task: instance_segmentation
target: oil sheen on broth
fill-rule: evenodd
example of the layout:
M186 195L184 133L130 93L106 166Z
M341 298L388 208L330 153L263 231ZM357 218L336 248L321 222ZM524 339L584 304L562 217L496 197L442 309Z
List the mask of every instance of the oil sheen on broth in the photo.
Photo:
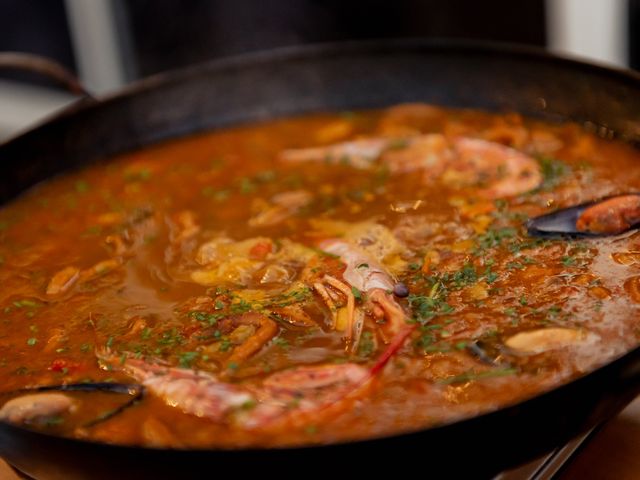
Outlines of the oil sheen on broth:
M519 117L407 104L379 111L314 115L228 129L159 144L40 184L0 211L0 309L0 382L4 394L1 418L59 434L118 443L163 446L266 446L330 442L390 434L449 422L511 404L568 381L629 350L637 344L636 318L640 293L640 238L635 231L594 239L539 239L526 236L526 219L600 197L640 190L640 154L624 143L602 140L571 124L549 125ZM147 389L142 401L102 421L96 421L123 401L116 395L97 392L13 393L23 388L85 382L140 383Z

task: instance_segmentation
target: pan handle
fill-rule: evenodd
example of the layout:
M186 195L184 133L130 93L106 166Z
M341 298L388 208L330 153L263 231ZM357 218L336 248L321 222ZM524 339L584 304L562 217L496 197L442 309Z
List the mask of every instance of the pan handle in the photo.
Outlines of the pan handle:
M65 87L69 92L86 97L90 99L95 99L93 95L83 86L76 76L60 64L54 61L44 57L32 54L20 52L0 52L0 70L14 70L31 72L45 76L53 80L57 83Z

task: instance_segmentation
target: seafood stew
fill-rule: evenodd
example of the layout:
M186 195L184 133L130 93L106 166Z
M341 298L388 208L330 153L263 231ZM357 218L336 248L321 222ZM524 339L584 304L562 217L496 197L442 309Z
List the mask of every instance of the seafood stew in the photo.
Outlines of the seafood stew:
M1 298L0 369L3 420L62 435L115 443L177 447L234 447L315 444L386 435L437 425L500 408L564 383L637 346L636 314L640 298L640 239L634 230L597 238L535 238L527 235L526 220L566 207L639 189L638 152L624 143L600 139L572 124L550 125L519 117L407 104L378 111L315 115L233 128L160 144L41 184L0 211ZM624 201L609 206L632 226L638 207ZM37 390L43 386L85 384L117 388ZM126 386L144 394L129 403Z

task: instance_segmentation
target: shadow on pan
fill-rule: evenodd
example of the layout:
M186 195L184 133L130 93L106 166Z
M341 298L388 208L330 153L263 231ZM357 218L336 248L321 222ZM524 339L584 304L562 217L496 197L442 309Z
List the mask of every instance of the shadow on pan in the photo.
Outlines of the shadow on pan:
M515 111L549 121L570 120L580 122L600 135L640 143L640 76L563 59L528 48L442 42L400 41L359 43L295 48L234 58L147 78L114 96L96 101L85 99L53 119L0 147L0 201L7 201L38 181L111 155L163 140L208 129L306 112L374 108L410 101L501 111ZM256 450L162 450L108 445L55 437L0 423L0 455L36 479L203 478L221 473L245 476L253 472L284 477L312 474L337 475L417 471L427 475L489 477L503 469L541 454L616 414L640 391L640 348L577 380L514 406L444 426L386 438L318 447Z

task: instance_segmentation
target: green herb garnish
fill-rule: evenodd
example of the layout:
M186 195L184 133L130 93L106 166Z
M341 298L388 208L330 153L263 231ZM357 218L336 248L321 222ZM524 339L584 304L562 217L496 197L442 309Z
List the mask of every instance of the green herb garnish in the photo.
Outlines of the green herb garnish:
M511 368L504 368L506 369L490 370L482 372L476 372L472 371L466 372L460 375L454 376L439 380L438 383L445 384L445 385L459 383L465 383L470 381L479 380L487 378L492 378L511 375L517 373L517 369Z

